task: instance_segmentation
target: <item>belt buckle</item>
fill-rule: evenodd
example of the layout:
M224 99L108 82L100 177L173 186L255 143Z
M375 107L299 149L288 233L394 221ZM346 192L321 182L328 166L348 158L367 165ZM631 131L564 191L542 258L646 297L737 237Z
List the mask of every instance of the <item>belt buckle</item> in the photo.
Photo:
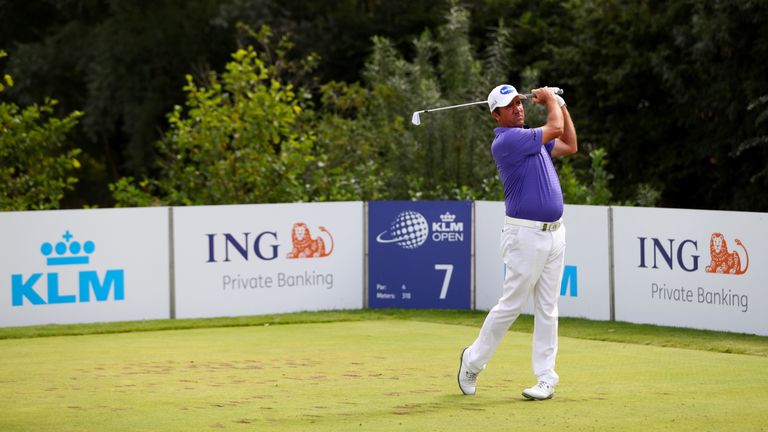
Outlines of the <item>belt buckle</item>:
M558 221L550 223L543 223L542 227L542 231L556 231L558 228L559 230L560 222Z

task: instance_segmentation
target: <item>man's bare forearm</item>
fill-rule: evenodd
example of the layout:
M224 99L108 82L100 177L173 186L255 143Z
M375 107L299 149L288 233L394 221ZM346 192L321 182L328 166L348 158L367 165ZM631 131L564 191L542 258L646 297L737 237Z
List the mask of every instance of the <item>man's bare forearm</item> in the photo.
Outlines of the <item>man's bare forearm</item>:
M564 105L560 110L561 110L563 117L564 128L560 140L562 141L571 148L573 153L576 153L578 150L577 138L574 124L568 111L567 106Z

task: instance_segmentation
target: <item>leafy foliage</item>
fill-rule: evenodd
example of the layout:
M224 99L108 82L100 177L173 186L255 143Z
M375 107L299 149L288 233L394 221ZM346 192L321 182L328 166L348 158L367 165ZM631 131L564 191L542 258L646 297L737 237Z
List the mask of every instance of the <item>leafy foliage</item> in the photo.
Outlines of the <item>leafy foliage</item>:
M56 209L66 192L72 189L77 180L72 174L81 165L78 159L79 149L67 149L66 135L77 123L82 114L76 111L63 118L59 118L54 115L55 100L48 99L41 105L35 104L23 107L7 102L0 102L0 210L27 210ZM5 74L0 92L14 85L11 75ZM6 55L0 50L0 59Z
M589 159L591 163L589 170L578 171L569 158L558 159L559 168L558 172L565 202L571 204L598 205L608 205L613 204L612 195L608 185L613 176L606 170L607 162L607 155L604 149L599 148L592 150L589 154ZM580 179L585 173L590 174L590 178Z
M762 192L768 184L768 179L754 176L765 168L768 146L754 146L736 151L740 144L764 135L765 125L758 121L759 112L747 110L749 103L768 93L767 65L754 59L768 57L768 35L762 30L768 22L768 3L763 1L740 2L680 0L668 3L648 1L630 3L613 0L573 0L566 3L571 18L561 29L573 40L554 48L559 63L549 72L570 88L579 105L580 138L598 144L614 156L610 170L616 177L615 193L621 199L628 199L651 188L659 190L661 205L692 208L768 209L768 200Z
M369 91L357 84L349 85L342 83L332 82L323 86L321 99L324 110L313 114L318 119L313 126L318 137L312 154L315 159L310 163L304 176L308 199L315 201L333 201L385 199L389 194L386 183L394 176L392 170L383 164L380 156L380 134L386 132L375 127L370 121L357 115L359 111L365 110L371 95Z
M481 195L480 187L486 178L495 177L495 170L488 151L490 118L484 111L470 109L461 113L429 114L427 127L416 128L409 122L411 113L424 108L451 103L466 98L481 98L486 86L476 84L487 82L481 73L481 65L469 43L468 30L468 11L454 6L446 16L446 24L439 29L437 38L428 30L412 42L415 55L413 61L407 61L388 38L373 37L373 50L364 67L365 86L335 83L324 88L324 110L318 135L324 153L330 162L329 169L353 174L358 178L375 176L375 180L357 199L381 198L394 199L469 198ZM335 139L341 134L351 138L360 159L349 160L350 151L342 143L350 139Z
M768 93L768 64L759 60L768 57L768 1L687 0L626 2L618 0L476 0L460 3L456 0L365 2L361 1L231 0L130 2L77 0L36 2L0 2L0 15L8 18L0 30L0 44L13 52L10 68L16 82L3 96L21 106L44 103L47 97L61 101L52 109L59 118L78 110L86 113L71 132L81 148L82 177L63 205L113 205L103 186L124 176L147 178L146 183L119 181L159 195L152 178L160 178L167 155L159 154L158 137L167 140L168 112L185 102L184 75L191 74L198 83L206 82L210 70L222 71L238 43L256 40L258 57L278 81L292 88L303 109L298 127L315 135L299 180L305 199L326 199L500 197L500 187L488 150L492 120L481 107L425 114L421 128L410 127L409 116L415 110L484 99L491 86L507 81L524 89L537 85L563 86L584 151L564 163L581 185L595 177L591 151L602 148L611 161L604 165L612 200L678 207L768 211L766 163L768 152L764 98ZM268 23L281 42L271 45L260 43L267 35L248 30ZM535 107L528 110L529 123L537 126L541 114ZM0 77L0 86L10 87L4 76Z
M264 27L257 32L242 28L262 45L262 50L238 50L220 81L212 74L207 86L199 87L188 76L186 113L179 106L168 119L172 127L158 146L158 153L163 156L156 170L161 177L137 182L125 178L111 186L118 205L203 204L313 200L428 199L503 199L503 192L489 148L494 123L485 106L425 115L425 125L417 128L408 122L412 111L469 100L482 100L500 75L510 32L501 22L493 32L499 44L481 60L469 42L469 13L455 4L445 16L446 25L440 27L436 38L427 30L413 41L414 59L408 62L389 39L374 36L372 53L364 65L364 83L329 82L321 87L320 108L315 110L310 103L298 104L295 93L304 94L309 83L304 72L315 64L312 56L296 69L287 60L294 46L283 37L273 49L270 30ZM587 169L595 172L589 188L583 186L572 165L564 165L573 192L565 197L587 203L606 203L610 198L603 150L592 155L598 161ZM534 69L525 69L525 79L533 86L539 73ZM297 85L278 84L283 77ZM496 66L483 68L483 62Z
M422 114L423 125L417 128L408 122L411 113L423 109L485 99L490 88L507 80L513 31L502 20L491 31L492 45L480 56L470 43L468 10L454 3L444 17L445 24L438 28L437 37L425 30L413 43L414 59L409 61L405 59L389 39L381 37L373 37L373 50L364 67L365 87L334 84L325 88L323 107L331 110L321 118L318 135L330 172L351 173L353 178L364 179L374 173L376 181L364 193L357 195L351 190L343 197L403 199L503 199L503 192L490 151L494 123L485 106ZM592 153L593 164L586 167L586 174L567 162L562 166L571 192L564 195L569 202L607 204L611 196L607 186L611 176L605 171L605 151L598 150ZM539 85L539 71L530 66L522 72L525 89ZM542 124L546 116L542 110L531 107L530 120ZM354 149L337 143L355 142ZM355 181L347 177L341 184L351 184ZM582 183L582 177L587 178L590 188ZM340 195L329 194L335 200Z
M177 106L169 117L170 129L158 144L160 177L136 184L129 179L111 185L120 205L145 205L152 202L173 205L256 203L302 200L305 196L301 176L310 158L306 157L315 141L314 134L301 128L301 107L292 87L270 78L270 71L252 47L236 51L220 77L212 73L206 85L197 85L189 75L184 89L187 95L186 109Z
M758 135L747 139L741 142L734 153L734 157L739 157L743 153L754 148L768 148L768 94L765 94L748 105L748 111L756 110L760 110L755 119L755 128ZM749 179L751 183L764 182L768 177L768 159L763 159L764 167L755 174Z

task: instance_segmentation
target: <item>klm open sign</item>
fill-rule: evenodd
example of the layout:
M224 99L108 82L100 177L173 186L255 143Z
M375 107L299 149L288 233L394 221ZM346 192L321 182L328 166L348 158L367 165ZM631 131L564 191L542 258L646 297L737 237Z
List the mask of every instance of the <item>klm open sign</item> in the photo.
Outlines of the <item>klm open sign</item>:
M373 308L466 309L471 308L471 202L457 201L371 201L369 205L369 307Z

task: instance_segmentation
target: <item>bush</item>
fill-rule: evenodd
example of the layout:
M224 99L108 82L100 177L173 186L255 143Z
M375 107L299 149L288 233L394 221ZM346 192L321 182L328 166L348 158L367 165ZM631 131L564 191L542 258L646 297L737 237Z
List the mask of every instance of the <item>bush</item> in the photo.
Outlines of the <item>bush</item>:
M138 181L127 177L111 185L110 189L119 206L154 205L189 205L304 201L306 197L302 176L308 164L313 161L311 151L316 137L303 124L303 110L291 85L284 85L271 76L271 72L252 47L236 51L221 76L211 73L206 84L196 84L191 76L187 76L186 95L186 108L177 106L169 116L170 129L158 144L159 162L157 166L158 178Z
M0 209L13 211L28 210L57 209L66 191L72 190L78 179L71 174L81 166L77 158L80 153L79 149L67 149L66 136L77 123L83 113L76 111L63 118L57 118L54 114L55 100L46 99L42 105L35 104L24 107L8 102L0 102ZM3 76L4 85L0 85L0 92L13 85L13 79L8 75ZM0 59L5 54L0 51Z

